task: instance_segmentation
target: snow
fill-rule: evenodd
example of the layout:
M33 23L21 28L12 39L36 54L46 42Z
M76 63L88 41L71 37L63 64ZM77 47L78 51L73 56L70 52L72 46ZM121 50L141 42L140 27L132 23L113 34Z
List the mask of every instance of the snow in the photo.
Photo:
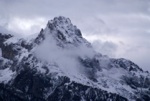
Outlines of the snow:
M84 69L86 68L82 66L81 65L78 59L79 57L82 58L93 58L95 54L95 52L93 49L93 48L87 46L88 42L85 39L81 38L75 34L76 27L71 24L70 23L69 21L64 21L69 23L66 24L61 23L63 24L57 26L57 29L53 30L51 30L47 27L44 29L43 34L44 34L46 39L39 45L32 50L32 54L34 54L39 60L44 61L49 64L48 68L51 73L53 72L53 73L57 72L59 76L60 75L61 75L69 77L71 81L75 81L82 84L87 85L94 86L93 81L91 81L86 75ZM58 44L57 35L56 37L57 31L57 30L61 31L61 32L65 37L67 42L69 42L69 44L63 43L62 40L59 40L59 42L63 44L66 47L64 48L60 47ZM67 33L66 33L66 30L71 32ZM51 23L55 23L52 21L48 22ZM74 45L76 44L80 44L78 46ZM39 69L40 71L40 68Z
M134 90L132 90L130 86L127 85L122 82L121 83L122 79L121 77L125 75L129 75L127 71L121 68L110 68L112 69L107 70L109 69L103 69L103 71L101 72L97 72L97 77L98 77L97 79L99 84L103 86L103 87L102 89L107 91L109 92L116 93L127 98L130 98L128 97L134 94Z
M22 61L23 58L28 56L29 54L28 50L23 48L22 48L20 53L22 54L18 55L17 59L18 57L18 63Z
M50 24L52 25L56 25L53 29L53 30L49 28L49 26L46 27L43 32L43 35L44 33L46 39L40 45L36 47L32 50L33 54L39 58L40 59L52 64L57 64L60 70L58 71L62 71L65 75L77 78L82 78L81 74L84 72L80 71L84 69L80 66L80 64L78 60L79 57L86 57L92 58L94 55L95 54L93 49L91 47L87 47L87 42L82 38L78 38L80 37L76 35L75 30L77 30L77 28L71 24L70 20L69 19L65 19L62 17L60 17L58 18L53 19L55 20L49 21L48 25ZM63 42L63 40L57 38L58 31L59 31L62 33L66 40L69 44ZM65 48L60 47L58 44L60 44L64 46ZM58 19L62 19L61 21ZM78 45L78 46L75 45L79 44ZM50 70L52 69L50 68L49 68ZM66 32L67 31L69 32Z
M130 66L131 65L129 61L124 59L120 59L120 61L123 61L128 69L125 69L116 64L112 63L111 59L109 57L100 55L93 50L93 48L88 46L89 44L85 39L80 36L76 35L75 31L78 30L74 25L72 25L70 20L69 19L65 19L62 17L58 18L55 18L55 19L48 22L48 24L54 24L56 25L53 30L48 27L48 26L44 29L43 33L45 37L44 41L40 41L43 42L38 45L34 45L36 46L30 51L24 48L23 48L19 51L21 52L17 57L18 61L21 62L24 57L28 57L29 54L31 54L34 56L29 58L28 58L28 62L31 62L30 67L36 67L40 73L47 73L47 75L50 73L56 74L56 78L59 76L65 76L69 77L71 81L74 81L83 85L91 86L91 87L95 88L99 88L106 91L113 93L116 93L120 95L130 99L134 94L135 90L133 89L123 81L122 76L132 76L133 72L137 77L143 76L148 78L149 77L148 73L146 73L139 71L136 72L134 71L129 72L128 70ZM82 58L83 60L97 58L95 59L99 61L99 67L97 67L97 71L93 73L95 73L97 82L96 82L92 80L87 76L86 71L87 68L82 65L79 61L79 58ZM3 70L0 70L0 82L2 82L6 83L10 81L15 73L16 72L12 72L9 68L7 68ZM20 39L15 37L8 39L5 43L5 44L18 43ZM31 36L33 37L28 37L25 39L27 43L32 43L35 37ZM65 41L61 40L57 36L59 30L66 40ZM36 57L38 59L38 63L36 60L34 61L33 57ZM8 61L9 60L3 59L4 63ZM0 50L0 58L2 53L1 48ZM132 67L136 68L134 65Z
M117 67L117 65L113 64L111 68L110 64L111 66L111 60L108 56L103 56L97 57L100 63L100 67L101 71L96 71L97 82L92 81L94 80L89 79L85 72L85 67L80 64L78 58L86 59L88 58L92 59L97 53L94 51L92 47L88 47L86 42L83 38L79 38L74 32L76 27L69 23L65 24L64 25L63 20L60 24L60 22L55 22L59 25L57 26L56 26L54 30L52 30L47 27L45 29L43 34L44 34L46 39L39 45L32 50L32 53L42 61L46 61L49 65L56 64L55 66L48 66L49 71L52 72L57 72L61 77L61 75L69 77L71 81L73 81L86 85L93 87L102 89L112 93L116 93L127 98L131 98L134 94L134 90L130 86L125 84L122 80L122 76L130 75L130 73L126 70L120 67ZM57 41L57 30L59 30L65 37L67 42L71 43L69 44L65 43L64 44L62 40ZM64 46L63 48L58 45L58 41L59 42ZM128 65L129 65L128 61L126 60L122 60ZM65 32L68 31L69 28L69 34ZM55 23L52 21L48 22L51 23ZM78 44L77 46L74 44ZM78 40L80 41L75 41Z
M17 43L20 39L20 37L13 37L9 38L7 41L3 42L6 44Z
M0 70L0 82L7 83L10 81L15 73L16 72L12 72L9 68L7 68L3 70Z

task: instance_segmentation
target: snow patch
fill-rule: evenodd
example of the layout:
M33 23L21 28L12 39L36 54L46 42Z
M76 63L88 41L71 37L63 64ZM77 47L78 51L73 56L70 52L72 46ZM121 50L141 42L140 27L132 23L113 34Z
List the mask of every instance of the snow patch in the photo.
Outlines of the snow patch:
M9 68L7 68L3 70L0 70L0 82L7 83L10 81L15 73L16 72L12 72Z
M3 43L7 44L16 43L20 40L20 37L12 37L10 38Z

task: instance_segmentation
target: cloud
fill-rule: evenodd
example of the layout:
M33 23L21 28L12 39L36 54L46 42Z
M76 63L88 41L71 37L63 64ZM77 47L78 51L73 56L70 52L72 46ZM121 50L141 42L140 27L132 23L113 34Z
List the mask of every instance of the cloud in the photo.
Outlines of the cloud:
M28 35L30 35L40 31L41 29L41 28L45 27L46 24L44 23L48 22L44 19L42 18L37 17L39 18L30 19L26 19L17 17L13 18L11 18L11 21L7 24L6 28L16 33Z
M75 47L74 45L70 45L70 47L64 48L60 47L56 41L58 41L53 38L54 36L50 34L47 34L46 36L47 31L49 31L48 29L43 33L45 33L46 37L45 35L46 38L39 46L35 47L33 51L36 56L40 59L45 60L45 61L58 66L58 69L61 69L59 70L67 75L78 77L82 78L84 77L79 75L86 75L85 72L85 67L81 65L79 60L78 59L79 57L84 59L86 57L92 58L94 57L94 53L93 49L92 49L88 47L84 44L81 44L81 46ZM52 70L52 67L48 68L51 70Z
M107 41L103 42L99 40L97 40L92 43L92 44L94 48L95 48L97 52L103 53L103 55L108 55L110 57L115 57L116 53L118 47L117 44L113 43L114 42Z
M150 0L92 0L94 1L88 0L77 0L75 1L65 0L62 1L58 0L12 0L14 1L8 0L0 0L0 26L15 33L22 33L25 35L34 33L38 33L41 28L45 26L48 20L56 16L62 15L70 18L75 25L82 31L84 37L94 44L100 52L114 56L113 53L117 57L125 57L130 59L138 64L140 64L148 71L150 63L144 61L150 59L149 53L150 41L149 42L150 34ZM142 54L137 56L136 54Z
M123 57L131 60L135 63L139 65L139 66L145 70L149 70L150 66L149 64L150 56L149 58L150 51L150 47L149 47L146 45L133 46L132 43L131 45L127 45L126 47L126 45L122 47L118 48L118 50L119 50L117 55L119 55L116 57ZM120 52L122 53L119 53Z

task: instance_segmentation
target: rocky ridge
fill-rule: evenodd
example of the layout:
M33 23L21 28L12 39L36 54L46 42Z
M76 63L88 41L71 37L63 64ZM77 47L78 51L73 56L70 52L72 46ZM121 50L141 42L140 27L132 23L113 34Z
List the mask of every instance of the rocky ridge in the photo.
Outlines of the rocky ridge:
M150 73L142 70L138 65L129 60L123 59L124 58L118 59L110 58L94 51L91 44L82 37L81 31L77 27L72 24L70 19L60 16L61 17L56 17L52 20L48 21L46 28L41 30L37 37L30 40L22 39L16 39L13 35L0 33L0 96L0 100L3 101L150 101Z

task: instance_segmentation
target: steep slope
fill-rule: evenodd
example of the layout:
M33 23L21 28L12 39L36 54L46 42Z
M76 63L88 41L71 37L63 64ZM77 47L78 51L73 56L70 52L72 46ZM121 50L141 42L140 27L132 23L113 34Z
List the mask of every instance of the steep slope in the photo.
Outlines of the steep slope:
M29 40L25 39L20 39L16 38L11 35L7 34L0 34L0 96L0 100L5 101L69 101L128 101L150 101L150 73L144 71L134 63L128 60L124 59L114 59L95 52L90 43L83 38L81 33L79 29L71 23L70 19L60 16L61 17L56 17L52 20L49 21L45 29L42 29L37 37Z

